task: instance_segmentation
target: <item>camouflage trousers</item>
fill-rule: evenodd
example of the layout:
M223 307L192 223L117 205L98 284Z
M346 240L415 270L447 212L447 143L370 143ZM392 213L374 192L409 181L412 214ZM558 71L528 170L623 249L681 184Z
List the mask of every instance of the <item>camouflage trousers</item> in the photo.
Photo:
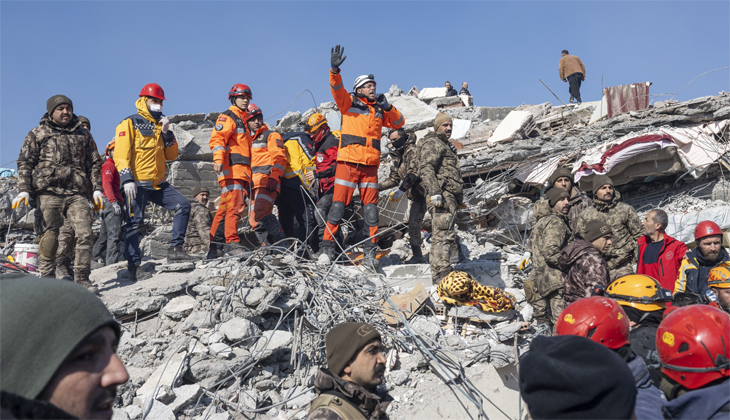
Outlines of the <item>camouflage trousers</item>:
M71 224L64 218L63 226L60 229L58 237L58 247L55 260L55 271L56 277L60 278L66 276L71 276L70 264L73 258L74 252L76 245L76 237L75 232Z
M537 322L538 326L544 323L548 324L550 327L550 331L553 332L559 316L565 307L566 306L562 295L563 289L559 289L550 293L544 297L538 297L531 302L529 302L534 308L533 317Z
M414 196L410 208L408 218L408 227L409 241L412 250L421 248L422 240L421 229L422 231L422 224L426 211L426 201L424 197L420 196Z
M437 208L429 202L427 206L428 210L432 217L432 237L429 258L433 284L436 284L444 276L453 270L450 258L452 245L456 242L457 233L455 227L455 214L458 209L458 204L454 195L446 191L442 193L444 202L442 207Z
M90 203L84 195L60 195L49 193L38 194L38 207L43 216L43 233L39 245L39 270L42 277L55 277L55 262L59 249L59 241L60 231L64 223L65 216L66 222L76 235L75 279L76 283L89 281L90 266L93 243L91 226L92 218Z

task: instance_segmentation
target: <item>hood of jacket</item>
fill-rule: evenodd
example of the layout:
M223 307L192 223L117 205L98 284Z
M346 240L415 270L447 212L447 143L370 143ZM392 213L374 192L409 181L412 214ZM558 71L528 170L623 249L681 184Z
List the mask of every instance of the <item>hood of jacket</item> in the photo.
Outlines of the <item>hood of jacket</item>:
M150 113L146 104L146 97L139 97L135 104L137 109L138 114L145 118L147 120L154 123L158 123L156 119L152 117Z
M321 394L330 390L336 390L343 394L348 400L359 408L370 418L382 418L386 416L386 410L392 399L388 394L378 395L369 391L354 383L345 380L335 375L327 369L321 368L318 372L315 378L314 385L316 394ZM379 416L373 414L377 412Z
M721 408L730 403L730 379L726 379L715 385L690 391L664 404L663 410L666 418L673 419L702 419L727 418L727 412L724 417L719 416L715 416Z
M42 117L39 124L41 125L45 125L54 130L64 131L71 132L75 131L75 130L82 125L76 114L72 114L72 118L70 122L64 127L58 125L53 121L48 113L45 113Z
M620 202L621 198L621 194L616 190L614 190L614 196L610 202L606 202L599 200L594 197L593 200L594 207L600 212L603 212L609 209L613 208Z
M730 256L723 246L720 249L720 254L717 260L713 262L708 260L704 256L700 251L699 246L693 250L689 252L687 256L692 262L696 261L700 266L707 267L714 267L722 262L730 260Z
M591 243L581 239L577 239L564 249L559 260L559 264L562 271L567 271L577 260L585 255L594 254L600 255L600 251Z

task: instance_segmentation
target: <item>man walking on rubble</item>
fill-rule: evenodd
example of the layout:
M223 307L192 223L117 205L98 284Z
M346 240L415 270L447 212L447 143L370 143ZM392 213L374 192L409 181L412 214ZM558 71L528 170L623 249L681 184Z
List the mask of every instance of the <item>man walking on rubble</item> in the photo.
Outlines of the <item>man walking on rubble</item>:
M580 92L581 82L585 80L585 67L580 58L569 54L568 50L564 50L560 53L562 57L559 62L559 74L562 81L569 83L570 103L571 103L575 100L578 104L582 103Z
M93 260L96 261L102 260L104 265L114 264L122 260L123 255L122 224L122 209L124 202L120 189L120 178L113 159L116 142L114 138L106 147L105 154L107 156L106 160L102 166L102 182L104 198L104 209L101 213L101 224L100 235L95 244L93 250Z
M316 397L311 404L306 420L345 420L388 419L386 411L393 398L386 393L376 392L377 385L381 384L385 369L386 359L382 352L382 339L380 333L368 323L346 322L334 326L326 336L326 347L327 369L320 368L314 381Z
M537 220L531 235L534 252L534 269L524 283L526 299L534 307L534 317L538 324L544 323L553 328L557 321L558 316L565 306L563 298L563 282L559 262L562 250L573 241L573 236L568 223L567 217L570 208L569 193L559 188L552 188L545 194L549 207L544 208L536 208L535 216Z
M348 93L344 88L339 68L346 58L343 54L345 50L338 45L331 50L330 84L333 97L342 115L341 141L337 161L333 202L328 215L328 219L321 246L322 252L318 262L325 265L334 262L336 256L333 242L333 237L338 231L346 206L350 204L355 188L359 189L365 221L370 239L363 244L363 265L377 271L379 266L375 256L378 238L377 234L379 221L378 200L378 179L377 175L380 159L381 127L397 129L405 125L404 117L393 105L389 104L384 94L376 95L376 83L372 74L359 76L354 82L353 93Z
M429 257L432 279L432 283L436 284L453 270L450 256L456 241L455 216L459 206L463 201L463 183L458 156L449 141L451 136L453 123L451 117L440 111L436 116L433 123L434 131L427 134L421 141L419 147L419 158L421 183L428 198L427 208L432 217L432 230L431 249Z
M191 203L190 219L188 225L185 236L184 249L188 254L201 254L210 251L210 236L212 220L211 214L207 206L209 199L209 192L208 187L198 186L193 189L194 200Z
M638 239L638 261L637 274L644 274L658 280L663 288L673 291L679 274L679 269L687 251L686 244L669 236L665 231L668 225L668 214L661 209L655 209L648 212L642 224L644 234Z
M577 226L576 236L585 238L587 234L586 230L588 222L592 220L603 220L611 226L613 232L612 245L606 256L606 260L611 271L611 280L633 273L638 239L643 233L641 223L634 208L626 203L621 202L621 195L614 188L612 179L605 175L595 175L593 181L593 207L587 209L580 215Z
M115 164L119 173L126 205L125 214L125 254L127 258L130 281L137 281L137 270L141 263L142 254L139 245L139 231L144 223L145 207L149 201L174 212L170 245L167 255L168 262L191 260L182 248L190 211L190 202L165 180L165 163L178 157L178 145L168 118L161 113L165 97L163 89L157 83L150 83L143 87L136 102L137 113L125 118L116 128Z
M211 134L209 145L213 153L214 169L218 175L218 182L221 188L221 194L220 203L210 228L209 242L208 259L219 257L224 254L224 243L228 246L227 252L236 253L241 253L240 238L238 234L238 227L241 215L245 207L245 197L250 188L251 176L251 138L248 132L246 121L248 117L248 109L252 96L251 88L244 84L235 84L229 91L228 98L231 104L228 110L224 111L217 119L215 127Z
M730 256L722 245L723 236L721 230L717 224L711 221L701 221L694 230L694 236L697 247L693 250L687 253L680 266L679 275L672 293L691 293L699 296L702 301L706 301L706 293L708 289L708 282L710 271L714 268L726 263L730 262Z
M39 246L39 271L42 277L55 277L54 264L58 247L58 235L65 218L73 226L77 239L74 281L93 291L98 292L89 279L93 243L91 226L92 218L89 202L92 197L97 208L103 208L103 201L101 177L101 160L90 132L81 126L79 118L74 114L72 101L64 95L55 95L47 100L47 112L42 118L38 127L31 130L25 138L17 161L19 180L18 184L19 194L13 201L12 208L16 208L23 202L27 207L34 198L43 217L43 231Z
M409 240L413 255L411 259L407 260L405 264L420 264L424 262L421 246L422 240L421 227L426 211L426 192L421 182L419 161L420 157L415 133L406 131L402 128L392 131L388 134L392 150L390 154L392 161L392 165L389 176L386 180L379 182L379 192L398 186L396 190L390 193L389 201L398 202L405 194L411 202L408 220L408 228Z
M587 235L585 240L578 239L562 250L559 260L559 266L562 272L562 278L564 291L563 298L567 305L584 297L591 296L591 292L598 286L605 289L611 280L608 266L604 258L612 243L612 229L605 221L595 220L588 223L587 228Z

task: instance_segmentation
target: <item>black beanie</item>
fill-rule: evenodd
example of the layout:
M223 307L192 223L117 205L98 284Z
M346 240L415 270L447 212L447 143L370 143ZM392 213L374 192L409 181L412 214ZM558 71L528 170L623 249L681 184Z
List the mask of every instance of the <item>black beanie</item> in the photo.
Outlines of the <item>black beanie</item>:
M330 330L326 337L326 353L328 368L333 374L340 376L343 370L356 354L369 342L375 339L381 340L381 335L374 327L366 323L350 322L346 322L337 325Z
M0 389L30 399L35 399L45 387L66 358L81 341L104 326L111 326L119 338L120 326L99 298L82 286L72 282L48 278L38 278L31 275L14 274L0 276L0 372Z
M529 352L522 357L520 363L520 392L533 419L630 419L634 412L637 393L633 375L625 362L614 351L585 337L567 335L551 337L538 336L532 341Z
M48 99L46 108L49 115L52 114L53 110L58 106L62 104L66 104L70 105L73 110L73 104L71 100L67 96L63 95L55 95Z
M605 185L609 185L614 186L613 181L606 175L597 175L593 177L592 185L592 189L594 196L598 190Z
M574 185L574 177L572 172L569 168L565 167L561 167L554 171L552 175L551 175L549 179L550 187L553 187L555 182L558 178L565 177L569 178Z
M566 191L561 188L552 187L545 195L545 199L548 200L549 204L551 208L559 201L563 198L569 198L570 194Z
M603 236L613 232L611 226L602 220L591 220L586 224L586 228L585 241L591 242Z

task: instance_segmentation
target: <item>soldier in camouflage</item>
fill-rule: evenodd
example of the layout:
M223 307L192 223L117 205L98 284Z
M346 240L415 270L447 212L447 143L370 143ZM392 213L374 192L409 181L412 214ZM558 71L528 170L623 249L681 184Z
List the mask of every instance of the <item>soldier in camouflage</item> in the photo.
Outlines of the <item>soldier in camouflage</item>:
M450 146L449 139L451 135L453 124L450 115L439 112L434 120L434 131L427 134L421 141L419 148L419 158L421 183L428 197L427 208L432 217L432 237L431 250L429 259L433 284L437 284L441 279L453 270L450 259L451 250L456 242L455 217L456 212L463 199L462 189L463 185L458 157L454 148Z
M606 256L607 263L611 273L611 280L633 273L633 266L636 262L637 241L643 234L642 224L634 208L627 204L620 201L622 196L614 188L612 180L604 175L596 175L593 181L594 206L583 212L579 218L577 226L576 235L585 239L587 223L592 220L603 220L611 226L613 233L613 244Z
M602 220L593 220L587 224L586 240L578 239L563 250L559 260L559 265L561 270L564 289L563 297L566 305L585 297L591 296L593 289L599 286L605 289L610 282L610 275L608 266L604 258L612 243L612 228Z
M39 245L39 272L44 277L54 277L54 263L58 246L58 236L65 217L73 227L77 237L75 265L75 281L93 291L98 292L89 280L91 256L93 244L91 226L92 218L89 200L93 197L96 206L103 207L103 200L101 180L101 160L92 137L88 130L82 128L78 117L73 114L73 105L70 99L63 95L56 95L47 100L47 112L42 118L39 126L30 131L24 141L17 161L19 178L19 194L13 202L13 209L23 203L27 204L34 198L43 217L43 232Z
M194 199L191 204L190 220L188 224L185 236L184 249L186 253L193 254L207 253L210 247L210 231L212 223L212 216L207 206L209 198L209 191L207 187L198 186L193 191Z
M534 268L524 285L527 301L534 307L534 317L538 324L546 323L553 329L560 313L564 308L562 275L559 265L559 260L562 250L573 241L573 236L568 223L568 217L570 206L570 194L564 190L559 188L552 188L545 195L548 205L535 209L535 216L537 221L531 235L534 253L533 262Z
M379 190L383 191L398 186L398 189L390 193L390 201L398 202L405 194L411 202L408 220L408 229L410 245L414 256L405 263L408 264L419 264L424 262L421 246L421 227L426 211L426 192L421 184L418 148L416 144L417 139L415 133L407 133L404 129L400 128L389 133L392 150L390 154L393 164L388 178L383 181L379 181Z

